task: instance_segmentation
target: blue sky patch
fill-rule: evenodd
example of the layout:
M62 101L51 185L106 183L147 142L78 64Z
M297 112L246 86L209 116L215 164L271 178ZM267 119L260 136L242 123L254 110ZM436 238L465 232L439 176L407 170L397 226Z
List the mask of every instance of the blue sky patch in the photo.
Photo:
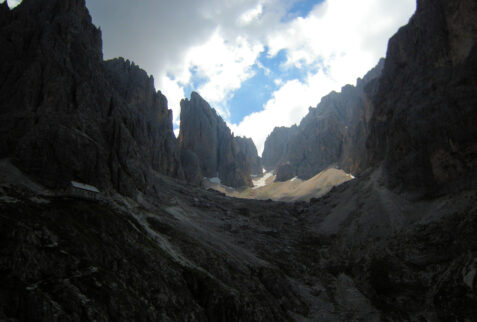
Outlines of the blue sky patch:
M230 121L235 124L240 123L245 116L258 111L262 110L263 105L270 99L271 95L278 87L274 84L273 80L265 75L265 71L256 65L254 67L255 75L244 82L242 84L241 88L235 91L232 98L227 104L230 112Z
M292 65L285 65L287 58L287 50L281 50L274 56L269 56L269 50L266 46L264 51L260 53L256 63L252 67L254 75L242 83L240 88L230 94L226 100L226 107L230 113L229 121L235 124L240 123L246 115L263 110L264 104L271 99L273 93L279 89L285 82L296 79L304 83L308 73L316 73L320 64L307 65L306 68L298 68ZM190 93L199 89L201 85L207 83L208 79L200 75L196 67L190 69L191 75L190 81L186 84L179 84L184 87L184 92L187 98L190 98Z
M262 111L264 105L271 97L274 92L279 89L282 84L290 80L297 79L303 82L309 69L299 69L293 66L284 66L287 59L286 50L279 51L275 56L269 57L267 47L258 57L258 63L253 66L254 76L242 83L241 88L235 91L232 97L227 104L230 114L230 121L235 124L240 123L244 117L254 112ZM274 81L279 79L282 83L281 84Z
M198 66L195 66L189 69L191 76L190 81L186 84L179 83L180 86L183 86L184 90L184 92L187 98L190 99L190 95L192 91L197 91L200 86L208 82L208 78L198 74L197 67Z
M306 17L313 8L318 4L324 2L324 0L296 0L292 5L287 14L282 20L282 22L285 22L290 21L298 17Z

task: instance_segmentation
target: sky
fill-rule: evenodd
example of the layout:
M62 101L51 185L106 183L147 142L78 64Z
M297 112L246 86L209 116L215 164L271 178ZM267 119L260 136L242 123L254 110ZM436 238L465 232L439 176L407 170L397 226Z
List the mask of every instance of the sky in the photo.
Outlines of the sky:
M20 3L21 3L22 0L7 0L7 3L10 8L14 8L15 7ZM0 3L4 3L6 1L4 0L0 0Z
M385 56L388 40L401 26L406 24L416 8L416 0L155 0L86 0L93 22L102 29L104 58L124 57L133 61L154 76L156 89L164 93L173 112L174 130L178 133L180 117L180 100L190 96L191 91L196 91L214 107L236 135L252 137L260 155L267 136L275 126L289 126L299 123L308 111L309 106L315 107L323 96L334 90L339 91L345 84L353 84ZM19 0L9 0L9 5L15 5Z

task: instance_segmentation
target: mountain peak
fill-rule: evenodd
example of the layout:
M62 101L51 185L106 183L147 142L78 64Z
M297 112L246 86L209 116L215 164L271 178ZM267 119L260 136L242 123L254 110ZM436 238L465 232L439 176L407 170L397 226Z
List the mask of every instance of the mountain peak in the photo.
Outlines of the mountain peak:
M143 70L121 59L103 62L101 33L93 24L84 0L24 0L22 4L6 14L8 19L2 20L0 27L0 40L2 47L0 54L0 70L11 71L0 75L2 86L0 90L1 131L0 136L0 157L11 157L20 168L46 186L54 188L64 187L72 180L88 183L106 191L113 189L125 195L133 197L140 191L153 190L154 180L153 171L181 178L182 176L178 147L172 132L171 116L165 98L154 90L153 82Z
M224 184L232 187L251 186L250 168L245 155L240 148L239 141L235 138L226 124L223 120L209 104L196 92L191 92L191 100L181 100L181 117L179 140L182 152L188 150L189 160L191 152L195 154L199 161L201 175L209 178L219 177ZM190 177L197 177L196 172L190 169Z

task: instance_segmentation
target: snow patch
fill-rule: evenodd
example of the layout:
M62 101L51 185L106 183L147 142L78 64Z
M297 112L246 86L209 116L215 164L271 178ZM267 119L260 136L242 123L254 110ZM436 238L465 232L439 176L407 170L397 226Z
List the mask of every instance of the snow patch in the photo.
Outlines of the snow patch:
M257 189L257 188L265 186L266 184L267 179L269 179L272 175L273 177L273 172L272 171L265 173L263 176L255 180L253 180L253 185L254 185L253 189Z
M219 177L211 177L213 178L208 178L208 180L212 183L221 184L221 181Z

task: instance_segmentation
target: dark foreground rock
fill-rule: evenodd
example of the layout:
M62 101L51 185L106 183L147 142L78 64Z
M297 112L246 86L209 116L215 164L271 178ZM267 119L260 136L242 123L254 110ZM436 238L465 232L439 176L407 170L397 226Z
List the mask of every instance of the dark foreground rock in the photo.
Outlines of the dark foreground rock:
M240 149L241 145L237 144L236 139L224 121L208 103L196 92L191 92L191 100L185 99L181 101L181 119L179 139L181 149L189 151L196 154L199 161L200 169L200 175L203 177L219 177L224 185L234 187L252 186L252 182L250 174L250 165L247 158L246 151Z
M433 200L411 202L381 185L378 172L340 186L325 197L309 203L286 203L235 199L181 184L165 177L161 178L161 199L147 197L140 203L118 196L98 201L75 198L53 197L37 193L22 185L1 184L0 215L0 319L27 321L123 320L200 321L342 321L353 320L376 321L423 321L471 320L476 314L477 196L476 191L467 191Z

